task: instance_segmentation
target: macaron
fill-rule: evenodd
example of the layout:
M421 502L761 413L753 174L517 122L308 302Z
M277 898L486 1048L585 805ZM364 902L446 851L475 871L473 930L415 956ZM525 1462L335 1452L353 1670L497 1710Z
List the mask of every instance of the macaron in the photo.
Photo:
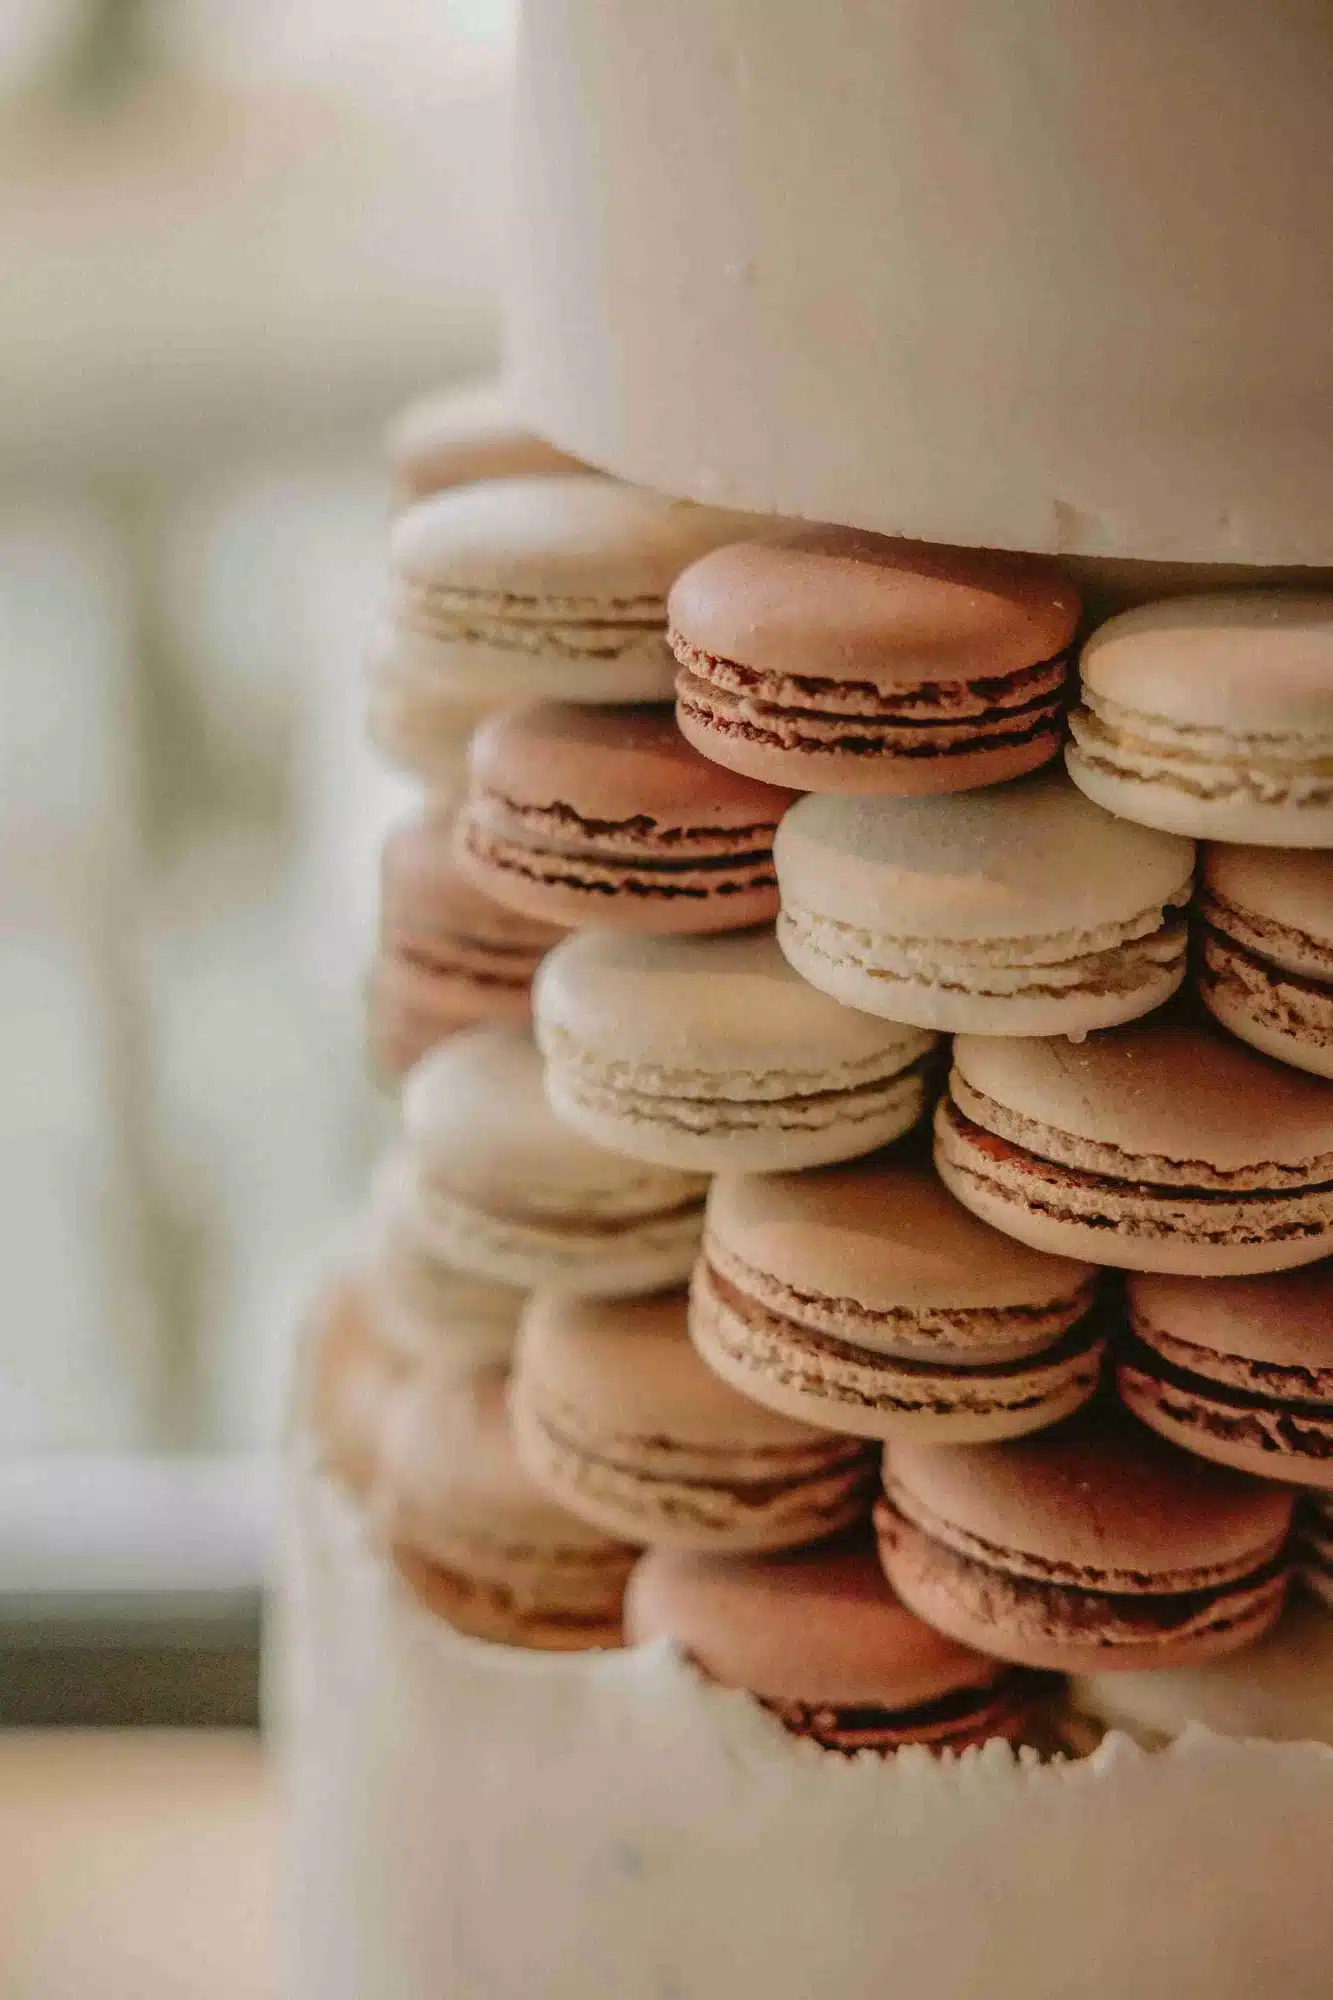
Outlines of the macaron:
M544 1099L540 1056L530 1036L515 1028L492 1024L464 1030L432 1051L408 1078L403 1095L403 1128L412 1160L416 1218L420 1232L442 1260L486 1278L525 1288L543 1285L603 1296L632 1294L685 1281L700 1240L705 1179L698 1175L631 1161L583 1139L559 1123Z
M362 1273L348 1268L327 1282L311 1307L303 1350L300 1398L304 1427L313 1448L315 1463L358 1500L366 1500L378 1476L385 1424L412 1368L397 1344L381 1335Z
M708 756L755 777L815 792L907 795L954 792L1015 777L1055 757L1061 743L1070 654L1080 608L1076 589L1056 569L1035 559L901 541L850 528L817 524L788 529L706 555L678 579L669 598L671 641L680 669L675 686L681 729Z
M1206 849L1197 905L1197 986L1204 1004L1229 1031L1279 1061L1333 1080L1333 853L1218 845Z
M875 1509L881 1556L891 1584L908 1607L947 1636L1021 1664L1071 1672L1182 1666L1240 1649L1264 1634L1280 1613L1288 1577L1292 1496L1282 1488L1181 1454L1145 1429L1101 1409L1030 1437L999 1444L948 1446L900 1442L885 1452L884 1497Z
M1135 1018L1163 1003L1183 981L1186 968L1185 908L1193 888L1193 843L1131 825L1092 805L1059 773L1043 773L984 791L946 798L854 800L810 796L784 816L774 847L780 891L779 944L800 974L839 1000L882 1016L950 1032L1074 1036Z
M683 1291L614 1302L539 1292L525 1310L511 1386L511 1405L517 1449L531 1477L559 1503L612 1534L643 1543L739 1552L798 1546L824 1537L866 1515L874 1482L874 1455L862 1443L780 1416L737 1394L706 1367L689 1342Z
M1297 1519L1297 1559L1299 1576L1306 1588L1329 1610L1333 1610L1333 1499L1313 1493L1302 1499Z
M577 932L550 954L534 987L536 1037L546 1059L546 1090L554 1111L573 1130L634 1158L706 1171L807 1167L865 1152L905 1132L925 1109L933 1036L843 1007L802 980L782 956L770 927L720 936L643 938L603 931Z
M1168 1671L1150 1669L1079 1676L1070 1685L1070 1701L1076 1713L1125 1732L1152 1748L1170 1741L1191 1725L1200 1725L1222 1736L1333 1744L1333 1621L1322 1607L1296 1597L1267 1636L1234 1655Z
M676 667L666 640L666 596L679 571L713 547L749 532L751 517L666 498L598 475L494 479L441 492L399 514L390 537L391 584L382 644L390 673L424 677L444 696L493 704L538 696L599 702L670 701Z
M977 1221L950 1196L924 1163L889 1154L812 1173L721 1175L709 1189L703 1246L691 1286L690 1333L705 1362L736 1389L775 1410L835 1430L871 1438L925 1437L945 1443L1012 1437L1048 1425L1079 1407L1097 1387L1106 1334L1094 1266L1036 1252Z
M458 1268L438 1258L420 1229L413 1162L400 1144L380 1161L372 1183L364 1284L375 1334L412 1365L424 1363L466 1374L485 1366L509 1366L526 1292Z
M391 833L382 850L379 953L370 978L369 1009L372 1054L381 1073L400 1077L434 1044L465 1025L484 1020L523 1022L529 1019L531 979L543 954L564 934L559 928L522 915L481 892L459 868L452 852L452 821L438 810L405 822Z
M1275 1271L1311 1263L1333 1252L1333 1089L1268 1060L1209 1025L1167 1019L1109 1031L1075 1046L1064 1039L1020 1040L960 1035L955 1042L948 1091L935 1111L935 1164L949 1189L981 1219L1039 1249L1137 1270L1213 1277Z
M1281 1481L1333 1491L1333 1261L1299 1270L1248 1278L1210 1279L1139 1274L1128 1281L1129 1334L1117 1353L1116 1378L1121 1398L1136 1417L1181 1447L1222 1464Z
M642 1557L632 1575L625 1605L626 1637L631 1644L670 1639L711 1681L752 1694L790 1733L844 1754L866 1750L882 1755L913 1744L934 1751L960 1751L994 1737L1020 1738L1044 1689L1041 1677L1015 1670L939 1634L894 1599L868 1538L858 1535L804 1550L762 1555L721 1555L657 1547Z
M1174 599L1120 614L1092 633L1081 658L1082 700L1071 716L1072 741L1066 753L1070 775L1092 799L1130 820L1199 838L1281 847L1333 847L1333 595L1268 590Z
M591 469L524 427L515 416L511 400L498 382L426 393L408 404L391 423L384 443L395 503L402 506L439 492L491 479L522 476L575 474Z
M570 926L591 924L649 934L729 930L772 920L779 900L771 845L791 793L725 771L694 751L678 733L670 707L538 703L501 713L480 729L471 746L468 790L456 830L459 863L479 889L538 920Z
M558 1508L525 1475L514 1451L506 1413L506 1378L503 1370L488 1370L462 1380L450 1371L426 1368L411 1381L386 1428L376 1521L400 1576L421 1604L466 1635L514 1646L560 1651L619 1646L624 1591L635 1551Z

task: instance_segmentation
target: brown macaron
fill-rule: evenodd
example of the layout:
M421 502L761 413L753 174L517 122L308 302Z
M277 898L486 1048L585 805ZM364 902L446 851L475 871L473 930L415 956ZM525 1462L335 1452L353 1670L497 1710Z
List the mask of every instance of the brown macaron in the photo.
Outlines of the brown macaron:
M626 1635L631 1644L670 1638L710 1680L752 1694L790 1733L846 1755L865 1750L884 1755L913 1744L935 1751L958 1751L996 1737L1013 1740L1021 1735L1046 1687L1043 1677L1009 1668L936 1632L894 1599L868 1537L857 1535L796 1552L732 1557L662 1548L650 1551L635 1567L626 1600Z
M884 1497L875 1512L882 1559L894 1590L916 1614L957 1640L1022 1664L1070 1672L1184 1665L1237 1650L1267 1631L1280 1612L1290 1568L1291 1494L1282 1488L1183 1454L1112 1408L1100 1406L1049 1430L1003 1444L948 1447L902 1442L885 1452Z
M1012 778L1053 758L1060 746L1078 594L1057 568L1033 558L905 542L850 528L814 524L797 527L709 553L681 574L669 598L670 639L680 668L675 688L683 733L707 756L750 776L808 791L900 795L952 792Z
M1128 1284L1130 1331L1116 1358L1120 1397L1137 1418L1183 1448L1211 1460L1280 1481L1333 1491L1333 1261L1297 1270L1256 1277L1208 1280L1158 1275L1133 1275Z
M1218 845L1206 849L1196 917L1197 987L1204 1004L1225 1028L1271 1057L1317 1076L1333 1079L1333 852Z

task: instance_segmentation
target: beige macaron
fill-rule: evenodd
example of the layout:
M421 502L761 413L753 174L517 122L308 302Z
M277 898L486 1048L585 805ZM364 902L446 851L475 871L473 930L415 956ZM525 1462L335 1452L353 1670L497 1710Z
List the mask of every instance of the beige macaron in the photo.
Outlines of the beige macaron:
M521 1289L540 1285L607 1296L630 1294L683 1282L691 1269L702 1228L703 1175L627 1159L587 1140L560 1123L545 1101L540 1055L529 1035L515 1028L492 1025L463 1030L433 1051L409 1076L402 1099L418 1229L444 1262Z
M557 1507L528 1478L516 1458L506 1414L506 1374L493 1368L460 1380L451 1370L427 1367L418 1373L400 1399L386 1428L376 1509L377 1525L401 1576L420 1603L469 1636L538 1649L567 1651L620 1645L622 1596L635 1551Z
M1257 589L1249 592L1178 598L1128 611L1101 625L1085 646L1081 661L1082 705L1073 711L1067 762L1073 779L1093 800L1127 819L1193 837L1283 847L1333 847L1333 595Z
M1333 1079L1333 852L1216 845L1206 849L1197 906L1198 990L1205 1005L1226 1028L1269 1056L1316 1075Z
M750 532L750 517L670 499L603 476L497 479L435 495L405 510L395 522L390 541L391 593L377 655L379 679L426 682L448 700L496 703L534 697L597 702L670 701L675 663L666 641L666 596L677 574L704 551Z
M935 1155L940 1175L959 1199L984 1220L1037 1248L1129 1269L1216 1277L1287 1269L1333 1254L1333 1091L1320 1081L1272 1062L1211 1026L1173 1019L1136 1023L1072 1044L1064 1039L1024 1040L958 1036L948 1089L936 1112Z
M683 1291L634 1299L592 1300L537 1293L525 1311L511 1390L515 1437L528 1472L556 1501L610 1532L638 1542L741 1552L796 1546L817 1540L866 1515L874 1482L874 1454L859 1442L777 1414L736 1393L707 1368L690 1344Z
M1086 799L1057 771L955 796L897 799L805 798L784 815L773 847L782 906L776 931L781 948L801 975L837 1000L889 1019L943 1031L1005 1035L1080 1034L1135 1018L1166 1001L1185 976L1185 913L1193 882L1193 843L1118 820Z

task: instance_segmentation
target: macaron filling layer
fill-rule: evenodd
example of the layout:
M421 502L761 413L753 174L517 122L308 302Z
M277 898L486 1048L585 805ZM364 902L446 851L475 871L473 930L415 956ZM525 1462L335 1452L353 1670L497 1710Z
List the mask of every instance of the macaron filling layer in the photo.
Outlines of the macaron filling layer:
M472 792L458 826L461 851L489 870L591 897L698 901L777 889L771 844L777 821L721 829L663 824L644 814L618 823L586 818L563 806L528 807L495 794Z
M1140 993L1145 986L1160 987L1163 1000L1185 977L1187 936L1183 910L1192 889L1186 880L1172 904L1155 904L1124 923L1103 925L1079 938L1067 933L1048 937L999 937L971 942L904 937L841 921L785 897L777 929L784 950L798 968L822 965L839 974L848 971L884 987L887 1010L896 987L906 996L938 994L1002 1000L1063 999L1071 996Z
M465 1635L489 1641L554 1651L614 1648L624 1644L619 1604L630 1561L623 1563L617 1587L608 1589L602 1608L569 1609L511 1589L493 1580L481 1579L430 1559L414 1549L398 1545L392 1552L393 1563L417 1601Z
M649 1540L724 1541L755 1547L778 1547L815 1541L862 1517L875 1482L874 1457L858 1441L825 1436L803 1445L710 1447L662 1438L625 1438L610 1452L602 1435L585 1432L575 1412L552 1413L541 1406L540 1394L521 1381L514 1405L515 1428L528 1462L553 1492L587 1515Z
M1192 1344L1146 1329L1141 1323L1123 1342L1117 1356L1117 1379L1122 1399L1135 1414L1188 1448L1194 1443L1207 1456L1209 1445L1271 1458L1270 1477L1299 1477L1291 1459L1330 1465L1329 1483L1333 1485L1333 1370L1316 1370L1212 1354ZM1226 1368L1240 1379L1219 1379L1219 1370Z
M1082 770L1114 780L1134 779L1211 804L1324 808L1333 805L1333 735L1318 731L1226 729L1183 721L1125 706L1085 685L1082 705L1072 711L1069 722L1074 741L1067 754L1070 771L1077 778Z
M810 1326L801 1317L778 1312L722 1274L718 1250L707 1241L693 1279L692 1330L707 1359L720 1356L735 1387L750 1376L852 1411L889 1415L950 1417L1043 1412L1058 1395L1062 1415L1090 1396L1096 1385L1107 1334L1099 1315L1089 1312L1036 1351L989 1359L967 1343L969 1313L959 1312L958 1345L906 1351L909 1321L888 1350ZM983 1315L991 1327L1012 1338L999 1313Z
M1308 936L1236 908L1214 893L1204 892L1198 912L1198 984L1206 1005L1225 1023L1244 1022L1304 1049L1329 1051L1328 1061L1333 1065L1333 947L1322 946ZM1321 975L1305 969L1313 961L1321 967Z
M1064 1134L1026 1122L1041 1152L974 1120L952 1096L942 1099L935 1116L936 1163L945 1182L966 1201L969 1190L1002 1207L1042 1215L1054 1221L1142 1240L1187 1236L1192 1242L1224 1246L1251 1246L1322 1240L1333 1231L1333 1160L1324 1155L1306 1167L1291 1168L1270 1161L1226 1177L1202 1161L1174 1162L1148 1157L1137 1163L1116 1148L1067 1141ZM1072 1143L1117 1160L1119 1173L1069 1165L1055 1156ZM1198 1186L1183 1180L1185 1172L1198 1172ZM975 1093L968 1093L968 1110L975 1108Z
M568 597L422 582L400 577L394 585L390 609L397 624L448 644L479 645L505 651L564 654L576 659L599 658L613 660L645 635L663 636L666 616L665 598L655 595L590 597Z
M875 1505L875 1525L889 1577L906 1602L914 1604L913 1576L928 1574L932 1593L946 1593L970 1623L995 1627L997 1640L1039 1651L1050 1647L1050 1664L1059 1665L1059 1648L1067 1646L1138 1657L1180 1646L1218 1652L1240 1647L1272 1624L1280 1610L1290 1574L1290 1561L1284 1547L1257 1556L1253 1568L1237 1576L1227 1564L1213 1577L1206 1570L1162 1575L1109 1572L1108 1581L1123 1585L1119 1589L1080 1579L1099 1573L1047 1562L1041 1575L1032 1575L1033 1558L1022 1557L1022 1568L1010 1567L1014 1553L990 1547L985 1555L962 1552L904 1511L912 1503L895 1487Z
M700 727L771 749L848 757L934 758L1058 738L1062 730L1069 654L999 675L947 681L921 681L886 690L869 681L786 674L760 669L707 652L675 629L667 637L681 668L675 686L680 713Z
M1047 1676L1013 1668L983 1686L958 1689L910 1707L894 1709L868 1704L844 1704L755 1696L790 1734L814 1740L823 1748L846 1754L867 1750L884 1755L912 1744L940 1751L961 1750L995 1738L1012 1739L1021 1733L1039 1703L1050 1695L1053 1683Z

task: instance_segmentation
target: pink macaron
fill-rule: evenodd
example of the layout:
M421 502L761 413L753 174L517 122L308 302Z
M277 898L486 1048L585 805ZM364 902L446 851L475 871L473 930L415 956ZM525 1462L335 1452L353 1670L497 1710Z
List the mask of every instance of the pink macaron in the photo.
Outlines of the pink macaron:
M807 524L707 554L678 579L669 598L670 639L678 662L677 705L682 730L707 756L757 778L816 792L911 794L952 792L1017 776L1053 758L1061 743L1070 646L1079 617L1078 593L1055 568L1035 559L899 541L849 528Z
M913 1744L935 1751L958 1751L996 1737L1013 1740L1021 1736L1045 1687L1042 1677L1009 1668L936 1632L894 1598L868 1538L856 1535L800 1551L754 1556L729 1556L659 1548L642 1557L633 1574L626 1600L626 1635L631 1644L669 1638L715 1683L750 1693L792 1734L846 1755L865 1750L883 1755Z
M562 1505L627 1541L738 1552L791 1547L818 1540L866 1515L874 1480L874 1453L860 1443L770 1411L736 1393L705 1366L689 1342L684 1292L609 1301L536 1293L524 1313L511 1391L516 1442L528 1473Z
M1120 1397L1139 1419L1178 1445L1207 1459L1281 1481L1333 1491L1333 1262L1327 1261L1298 1270L1257 1277L1212 1280L1140 1274L1129 1281L1130 1332L1116 1359Z
M390 835L382 850L380 940L368 996L371 1049L377 1069L393 1078L403 1075L435 1044L462 1027L479 1021L525 1022L531 1015L531 981L542 956L565 934L561 928L526 917L485 894L460 870L452 850L452 821L437 810L405 822Z
M1333 1252L1333 1088L1257 1054L1210 1024L1160 1018L1090 1036L1077 1045L1063 1038L1023 1039L958 1035L947 1094L935 1112L935 1158L944 1183L977 1216L1038 1249L1136 1270L1216 1277L1281 1270L1315 1262Z
M885 1452L884 1497L875 1512L882 1559L893 1589L916 1614L954 1639L1019 1663L1060 1671L1089 1672L1125 1667L1182 1666L1240 1649L1270 1628L1280 1612L1289 1576L1292 1497L1284 1488L1187 1456L1121 1414L1100 1406L1057 1427L1009 1443L952 1447L902 1442Z
M398 1572L421 1604L469 1636L541 1650L568 1651L620 1645L622 1596L634 1556L633 1549L558 1508L531 1482L519 1464L508 1429L505 1372L491 1368L461 1380L452 1370L424 1367L406 1387L385 1430L376 1508L378 1530L391 1551Z
M456 829L459 863L479 889L537 920L651 933L711 932L753 926L773 918L779 902L771 846L791 793L723 770L686 744L667 706L621 707L542 703L502 713L482 727L472 745L468 793Z

